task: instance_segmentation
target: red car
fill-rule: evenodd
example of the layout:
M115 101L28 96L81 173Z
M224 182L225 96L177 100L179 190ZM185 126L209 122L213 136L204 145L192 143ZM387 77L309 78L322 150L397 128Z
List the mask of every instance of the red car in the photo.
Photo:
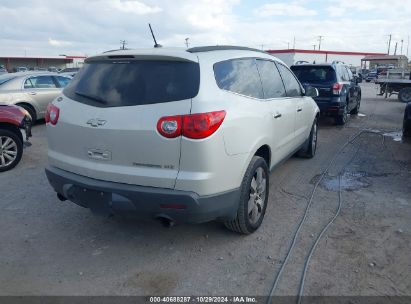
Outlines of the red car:
M9 105L0 105L0 172L6 171L12 169L18 164L22 157L24 140L21 129L25 130L26 140L28 140L31 135L31 126L32 120L28 112L21 107Z

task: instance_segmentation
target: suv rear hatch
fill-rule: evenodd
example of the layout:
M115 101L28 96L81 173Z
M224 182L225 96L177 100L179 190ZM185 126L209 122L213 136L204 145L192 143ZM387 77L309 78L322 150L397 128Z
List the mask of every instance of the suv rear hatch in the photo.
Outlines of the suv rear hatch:
M337 81L336 76L336 72L331 66L327 66L315 65L317 66L309 65L298 65L296 66L292 66L291 69L295 74L299 80L303 85L307 84L318 89L319 95L315 100L323 101L324 100L329 100L333 95L333 86Z
M48 123L49 153L50 165L85 176L101 180L137 185L167 188L174 188L179 168L181 142L181 138L165 138L158 133L157 124L160 118L165 116L189 114L191 110L191 99L198 94L200 78L199 66L197 57L188 53L182 57L165 56L160 54L125 55L109 55L90 58L64 91L63 96L52 103L59 108L58 122L54 125Z

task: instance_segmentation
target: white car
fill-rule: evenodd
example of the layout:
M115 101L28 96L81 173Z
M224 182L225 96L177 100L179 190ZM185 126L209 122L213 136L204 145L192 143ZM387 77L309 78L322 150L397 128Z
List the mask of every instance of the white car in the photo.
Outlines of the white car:
M254 232L262 223L268 201L269 171L282 161L297 152L304 157L313 157L316 152L318 107L310 96L318 96L317 90L312 88L303 89L293 73L280 61L267 53L248 48L220 46L194 48L186 50L161 48L115 51L87 58L84 66L59 97L49 106L46 117L49 145L49 165L45 172L60 200L69 200L97 213L157 218L169 221L197 223L215 220L223 221L229 229L246 234Z

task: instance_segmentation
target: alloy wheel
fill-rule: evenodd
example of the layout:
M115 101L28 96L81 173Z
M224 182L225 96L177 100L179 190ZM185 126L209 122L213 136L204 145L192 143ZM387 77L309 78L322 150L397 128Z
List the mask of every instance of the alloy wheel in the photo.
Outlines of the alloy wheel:
M0 136L0 168L6 167L12 164L16 159L18 154L18 150L17 143L11 138L7 136Z
M266 180L265 171L259 166L256 170L254 175L251 181L249 198L248 205L248 217L251 224L254 224L258 222L263 212L265 202L266 198Z

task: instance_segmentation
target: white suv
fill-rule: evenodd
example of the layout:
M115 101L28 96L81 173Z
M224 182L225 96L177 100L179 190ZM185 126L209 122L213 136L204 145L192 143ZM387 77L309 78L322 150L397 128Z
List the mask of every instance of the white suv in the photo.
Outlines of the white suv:
M245 234L252 233L261 225L268 201L269 171L282 161L296 152L305 157L314 157L317 141L317 121L319 109L311 97L319 93L315 89L302 87L291 71L280 61L267 53L247 48L221 46L193 48L186 50L161 48L115 51L87 58L84 66L59 97L49 106L46 119L49 143L49 165L45 173L61 200L67 200L105 215L115 214L157 218L169 221L197 223L215 220L222 220L229 229Z

